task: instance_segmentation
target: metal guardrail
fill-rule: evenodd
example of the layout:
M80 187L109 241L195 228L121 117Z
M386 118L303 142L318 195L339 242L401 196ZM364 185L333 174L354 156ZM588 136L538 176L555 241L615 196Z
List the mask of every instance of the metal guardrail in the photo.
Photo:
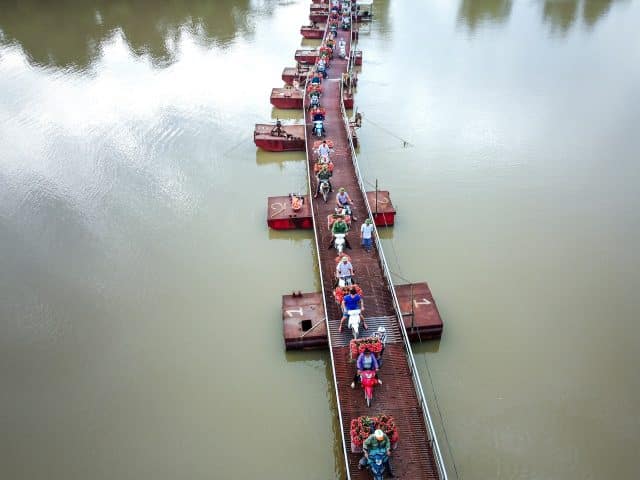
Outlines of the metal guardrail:
M346 480L351 480L349 469L348 454L344 428L342 420L342 413L340 405L338 387L338 382L334 368L335 362L332 347L331 332L329 326L328 312L325 295L322 295L323 306L325 314L325 319L329 348L332 365L332 373L336 398L336 402L340 421L339 421L344 458L346 475ZM304 84L303 105L303 113L305 120L305 155L307 160L308 186L309 197L314 233L318 227L316 224L315 213L315 209L313 199L313 192L312 175L310 169L308 127L306 120L307 106L307 100L308 96L306 92L308 77ZM320 247L318 239L319 236L314 234L320 278L322 283L323 275L322 263L320 256ZM329 29L329 22L327 21L325 27L325 31L322 42L324 43Z
M417 395L421 406L431 446L434 453L436 464L441 480L447 480L448 478L436 433L418 372L413 353L408 337L401 310L391 275L382 246L375 222L373 222L375 234L375 241L378 249L381 267L388 283L388 288L392 296L394 307L401 331L407 359ZM373 213L366 194L366 190L359 167L351 133L350 125L344 104L344 84L341 80L340 93L340 101L344 124L346 130L356 176L364 199L368 214L373 219ZM352 67L351 60L355 66L355 49L353 39L350 45L350 57L348 67L349 73Z

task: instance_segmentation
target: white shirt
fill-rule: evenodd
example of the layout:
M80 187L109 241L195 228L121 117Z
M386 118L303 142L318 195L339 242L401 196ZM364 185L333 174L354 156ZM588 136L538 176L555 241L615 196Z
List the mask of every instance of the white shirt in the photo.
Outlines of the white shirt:
M370 224L363 223L361 227L361 234L363 239L370 239L372 236L372 234L374 227L372 223Z
M341 261L338 265L337 267L337 271L339 276L342 277L351 276L352 266L350 262L345 262Z
M328 156L330 152L329 146L325 144L321 144L318 149L318 152L321 157L326 156Z

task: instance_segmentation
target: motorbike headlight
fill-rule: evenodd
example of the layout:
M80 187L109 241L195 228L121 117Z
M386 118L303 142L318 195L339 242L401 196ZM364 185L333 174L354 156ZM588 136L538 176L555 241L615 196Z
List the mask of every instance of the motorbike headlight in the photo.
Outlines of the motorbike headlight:
M376 458L376 465L380 465L382 464L382 460L378 458L377 460Z

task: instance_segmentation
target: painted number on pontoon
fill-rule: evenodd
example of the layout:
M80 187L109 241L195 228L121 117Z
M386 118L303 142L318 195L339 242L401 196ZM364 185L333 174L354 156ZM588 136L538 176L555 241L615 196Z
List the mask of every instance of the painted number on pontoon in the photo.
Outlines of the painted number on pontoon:
M424 298L420 301L414 300L414 304L417 308L418 307L421 305L430 305L431 303L428 299Z
M301 316L303 315L303 309L301 306L299 309L295 310L286 310L286 312L291 318L293 315L293 313L295 313Z

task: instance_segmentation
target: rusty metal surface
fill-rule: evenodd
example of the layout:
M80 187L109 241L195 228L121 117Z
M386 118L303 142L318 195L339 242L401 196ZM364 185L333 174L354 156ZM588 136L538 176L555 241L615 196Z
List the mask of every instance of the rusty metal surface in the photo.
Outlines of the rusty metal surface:
M406 329L412 338L440 338L443 327L443 323L436 304L426 281L407 285L400 285L396 286L396 292L403 316Z
M393 464L399 478L411 480L438 478L433 452L429 448L428 435L402 343L390 343L387 348L381 373L384 383L377 391L372 408L367 409L362 392L358 389L353 390L349 387L356 369L349 360L348 347L344 346L346 332L338 335L337 328L341 312L332 295L334 280L336 251L329 249L331 234L326 227L326 219L335 205L335 195L328 204L321 201L314 201L316 233L323 273L322 284L327 306L328 323L332 331L331 338L335 372L346 445L350 445L349 430L351 419L361 415L383 413L393 415L398 423L401 437L399 447L394 455ZM351 256L357 281L364 291L365 317L390 317L393 328L400 330L393 306L393 301L381 266L376 248L369 254L359 246L359 228L365 218L365 198L358 185L340 107L340 80L347 67L346 61L335 56L331 61L328 70L329 76L323 83L323 94L320 102L327 112L325 123L328 138L334 141L334 151L332 158L335 164L332 182L335 192L340 187L344 187L353 200L355 217L349 237L352 249L345 252ZM357 471L358 454L349 454L347 467L353 479L369 479L369 473ZM308 140L307 149L309 172L313 172L314 155L312 142ZM350 52L350 33L339 29L338 38L344 39ZM310 140L314 137L308 112L304 112ZM316 187L315 178L312 182L312 189Z
M278 220L294 218L311 218L311 211L309 201L309 196L307 195L301 197L304 199L303 204L300 210L294 211L292 207L291 201L289 196L284 196L268 197L267 216L267 220Z
M283 331L286 349L324 348L328 347L327 340L326 322L324 320L324 310L321 293L313 292L315 293L308 293L285 295L282 298L282 307Z
M378 190L377 193L374 191L367 192L367 196L372 210L375 213L396 213L395 209L391 201L389 192L387 191Z

